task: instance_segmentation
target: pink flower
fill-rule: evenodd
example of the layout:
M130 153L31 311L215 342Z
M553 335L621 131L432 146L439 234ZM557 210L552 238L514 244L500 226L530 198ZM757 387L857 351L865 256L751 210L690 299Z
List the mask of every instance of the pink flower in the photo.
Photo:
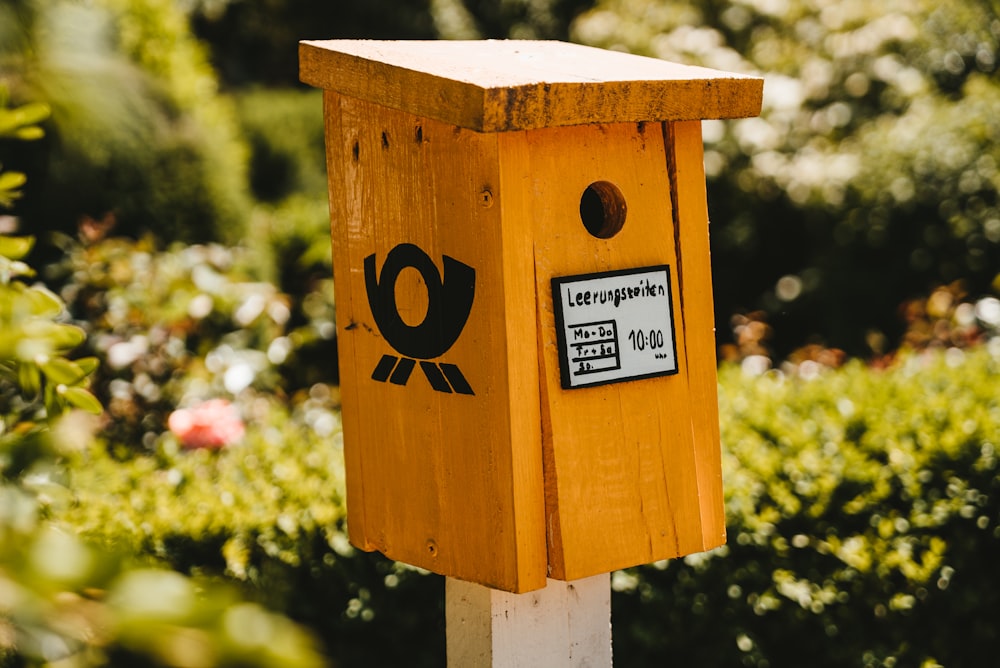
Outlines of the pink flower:
M189 448L219 448L237 441L243 436L245 428L235 406L225 399L213 399L190 408L176 410L169 416L168 427L180 440L182 447Z

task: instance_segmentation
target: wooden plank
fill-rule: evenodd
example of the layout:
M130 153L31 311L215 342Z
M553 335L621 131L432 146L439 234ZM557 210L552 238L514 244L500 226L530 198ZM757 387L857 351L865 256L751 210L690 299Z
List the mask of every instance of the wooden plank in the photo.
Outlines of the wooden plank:
M448 578L446 584L447 664L451 668L595 668L612 666L610 579L607 573L572 582L549 580L544 589L524 594L514 594L492 590L479 585Z
M696 467L701 498L701 516L705 540L703 548L710 549L725 543L726 535L721 463L720 429L719 425L716 346L706 184L703 159L701 122L675 122L663 124L672 196L675 203L674 224L679 246L683 251L678 258L681 304L685 314L683 340L689 362L687 375L691 397L692 425L700 425L704 445L696 449Z
M531 518L525 529L531 532L531 540L518 541L516 557L522 586L509 590L523 592L541 585L548 573L548 560L545 533L544 471L542 463L541 403L539 399L540 383L535 313L536 299L531 203L523 188L527 175L509 172L500 158L498 142L497 147L498 181L485 184L479 194L479 205L500 210L500 250L503 258L504 316L501 322L506 334L506 366L511 426L512 475L519 492L511 501L518 517Z
M692 424L687 349L677 346L679 375L565 391L561 384L550 280L554 277L664 264L670 267L673 285L679 285L677 255L662 134L658 125L619 124L611 126L579 126L500 135L500 159L518 164L502 166L502 173L522 173L534 227L534 252L541 383L543 464L545 468L546 522L550 577L572 580L704 549L696 469L697 451L706 441L700 425ZM580 197L589 184L603 180L615 184L624 195L628 212L623 230L610 240L590 236L579 218ZM685 331L679 291L674 289L672 308L677 335Z
M537 365L533 319L534 301L530 252L501 255L501 244L530 244L500 226L501 205L489 206L483 193L499 183L496 135L478 134L328 92L326 108L339 356L341 370L349 535L353 544L423 568L511 591L526 591L545 586L545 549L540 435L538 431ZM409 354L393 349L369 303L364 266L370 256L377 272L395 247L413 244L434 263L434 281L444 269L445 255L475 270L474 295L467 320L453 346L438 357L411 354L413 368L409 377L374 378L383 357L402 358ZM430 290L409 268L400 273L393 291L399 316L412 327L426 315ZM469 385L468 392L436 390L430 375L424 376L422 363L456 365ZM522 323L510 309L527 310Z
M304 83L482 132L501 132L581 124L747 117L759 114L763 83L761 78L672 63L661 60L556 41L407 41L331 40L300 42L300 76Z

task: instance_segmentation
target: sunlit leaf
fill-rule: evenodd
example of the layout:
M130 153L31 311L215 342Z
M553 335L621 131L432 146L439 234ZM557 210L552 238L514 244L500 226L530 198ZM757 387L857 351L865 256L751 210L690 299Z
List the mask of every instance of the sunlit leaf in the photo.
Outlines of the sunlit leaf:
M0 189L15 189L23 186L27 179L24 173L12 171L7 171L0 173Z
M36 140L44 137L44 131L41 127L33 126L32 127L22 128L16 131L14 135L18 139L28 141Z
M20 340L20 336L18 332L2 327L0 327L0 360L6 361L11 360L16 356L17 345Z
M33 571L53 584L73 584L85 582L90 573L94 563L94 553L80 539L70 533L58 529L48 524L37 538L31 549L30 556Z
M72 325L56 324L49 333L49 340L53 347L64 350L72 349L81 344L86 340L86 333L81 328Z
M20 138L19 134L20 130L28 129L46 119L50 114L50 109L48 105L41 103L32 103L10 110L5 110L0 116L0 136L14 136Z
M59 357L53 357L45 360L39 364L40 369L45 375L49 381L59 384L63 384L71 386L77 384L85 378L87 374L79 365L72 361Z
M83 372L85 376L89 376L99 368L100 362L99 358L95 357L86 357L75 360L75 362Z
M50 417L54 417L63 413L63 401L57 390L57 386L51 383L46 383L43 387L43 402Z
M118 581L110 594L109 599L125 620L131 621L135 619L145 622L156 621L176 621L181 620L193 611L197 603L197 593L192 582L180 574L172 571L149 569L128 572Z
M60 387L60 393L69 404L75 407L86 411L99 416L103 411L103 407L97 398L87 390L80 387Z
M28 363L21 363L17 365L18 373L18 382L24 396L29 397L33 397L37 395L41 386L41 382L39 370L36 365Z
M12 205L14 200L21 196L18 190L26 181L25 175L19 172L6 171L8 172L0 172L0 206L8 207Z
M35 241L34 237L26 236L22 237L0 236L0 255L8 258L12 260L19 260L29 253L33 246Z
M25 291L23 296L25 300L29 305L31 314L37 317L53 317L61 313L64 307L63 303L57 296L47 289L39 287L32 287Z
M17 260L11 260L0 253L0 283L9 284L11 278L20 277L31 277L35 276L35 271L24 262Z

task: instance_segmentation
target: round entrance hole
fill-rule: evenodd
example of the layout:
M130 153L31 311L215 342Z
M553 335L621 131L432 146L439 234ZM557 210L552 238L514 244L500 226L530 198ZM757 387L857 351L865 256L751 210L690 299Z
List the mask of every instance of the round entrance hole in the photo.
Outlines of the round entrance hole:
M589 185L582 194L580 201L580 217L586 229L592 236L603 239L608 239L616 235L623 227L626 217L626 205L624 197L618 187L609 181L598 181Z

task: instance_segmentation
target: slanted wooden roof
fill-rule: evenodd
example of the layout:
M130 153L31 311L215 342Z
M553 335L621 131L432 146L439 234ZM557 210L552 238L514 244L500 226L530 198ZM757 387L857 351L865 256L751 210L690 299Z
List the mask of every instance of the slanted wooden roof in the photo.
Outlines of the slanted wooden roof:
M406 41L330 40L300 42L300 79L309 85L482 132L498 132L597 123L736 118L756 116L760 112L763 83L762 78L672 63L662 60L557 41L492 40L488 41Z

